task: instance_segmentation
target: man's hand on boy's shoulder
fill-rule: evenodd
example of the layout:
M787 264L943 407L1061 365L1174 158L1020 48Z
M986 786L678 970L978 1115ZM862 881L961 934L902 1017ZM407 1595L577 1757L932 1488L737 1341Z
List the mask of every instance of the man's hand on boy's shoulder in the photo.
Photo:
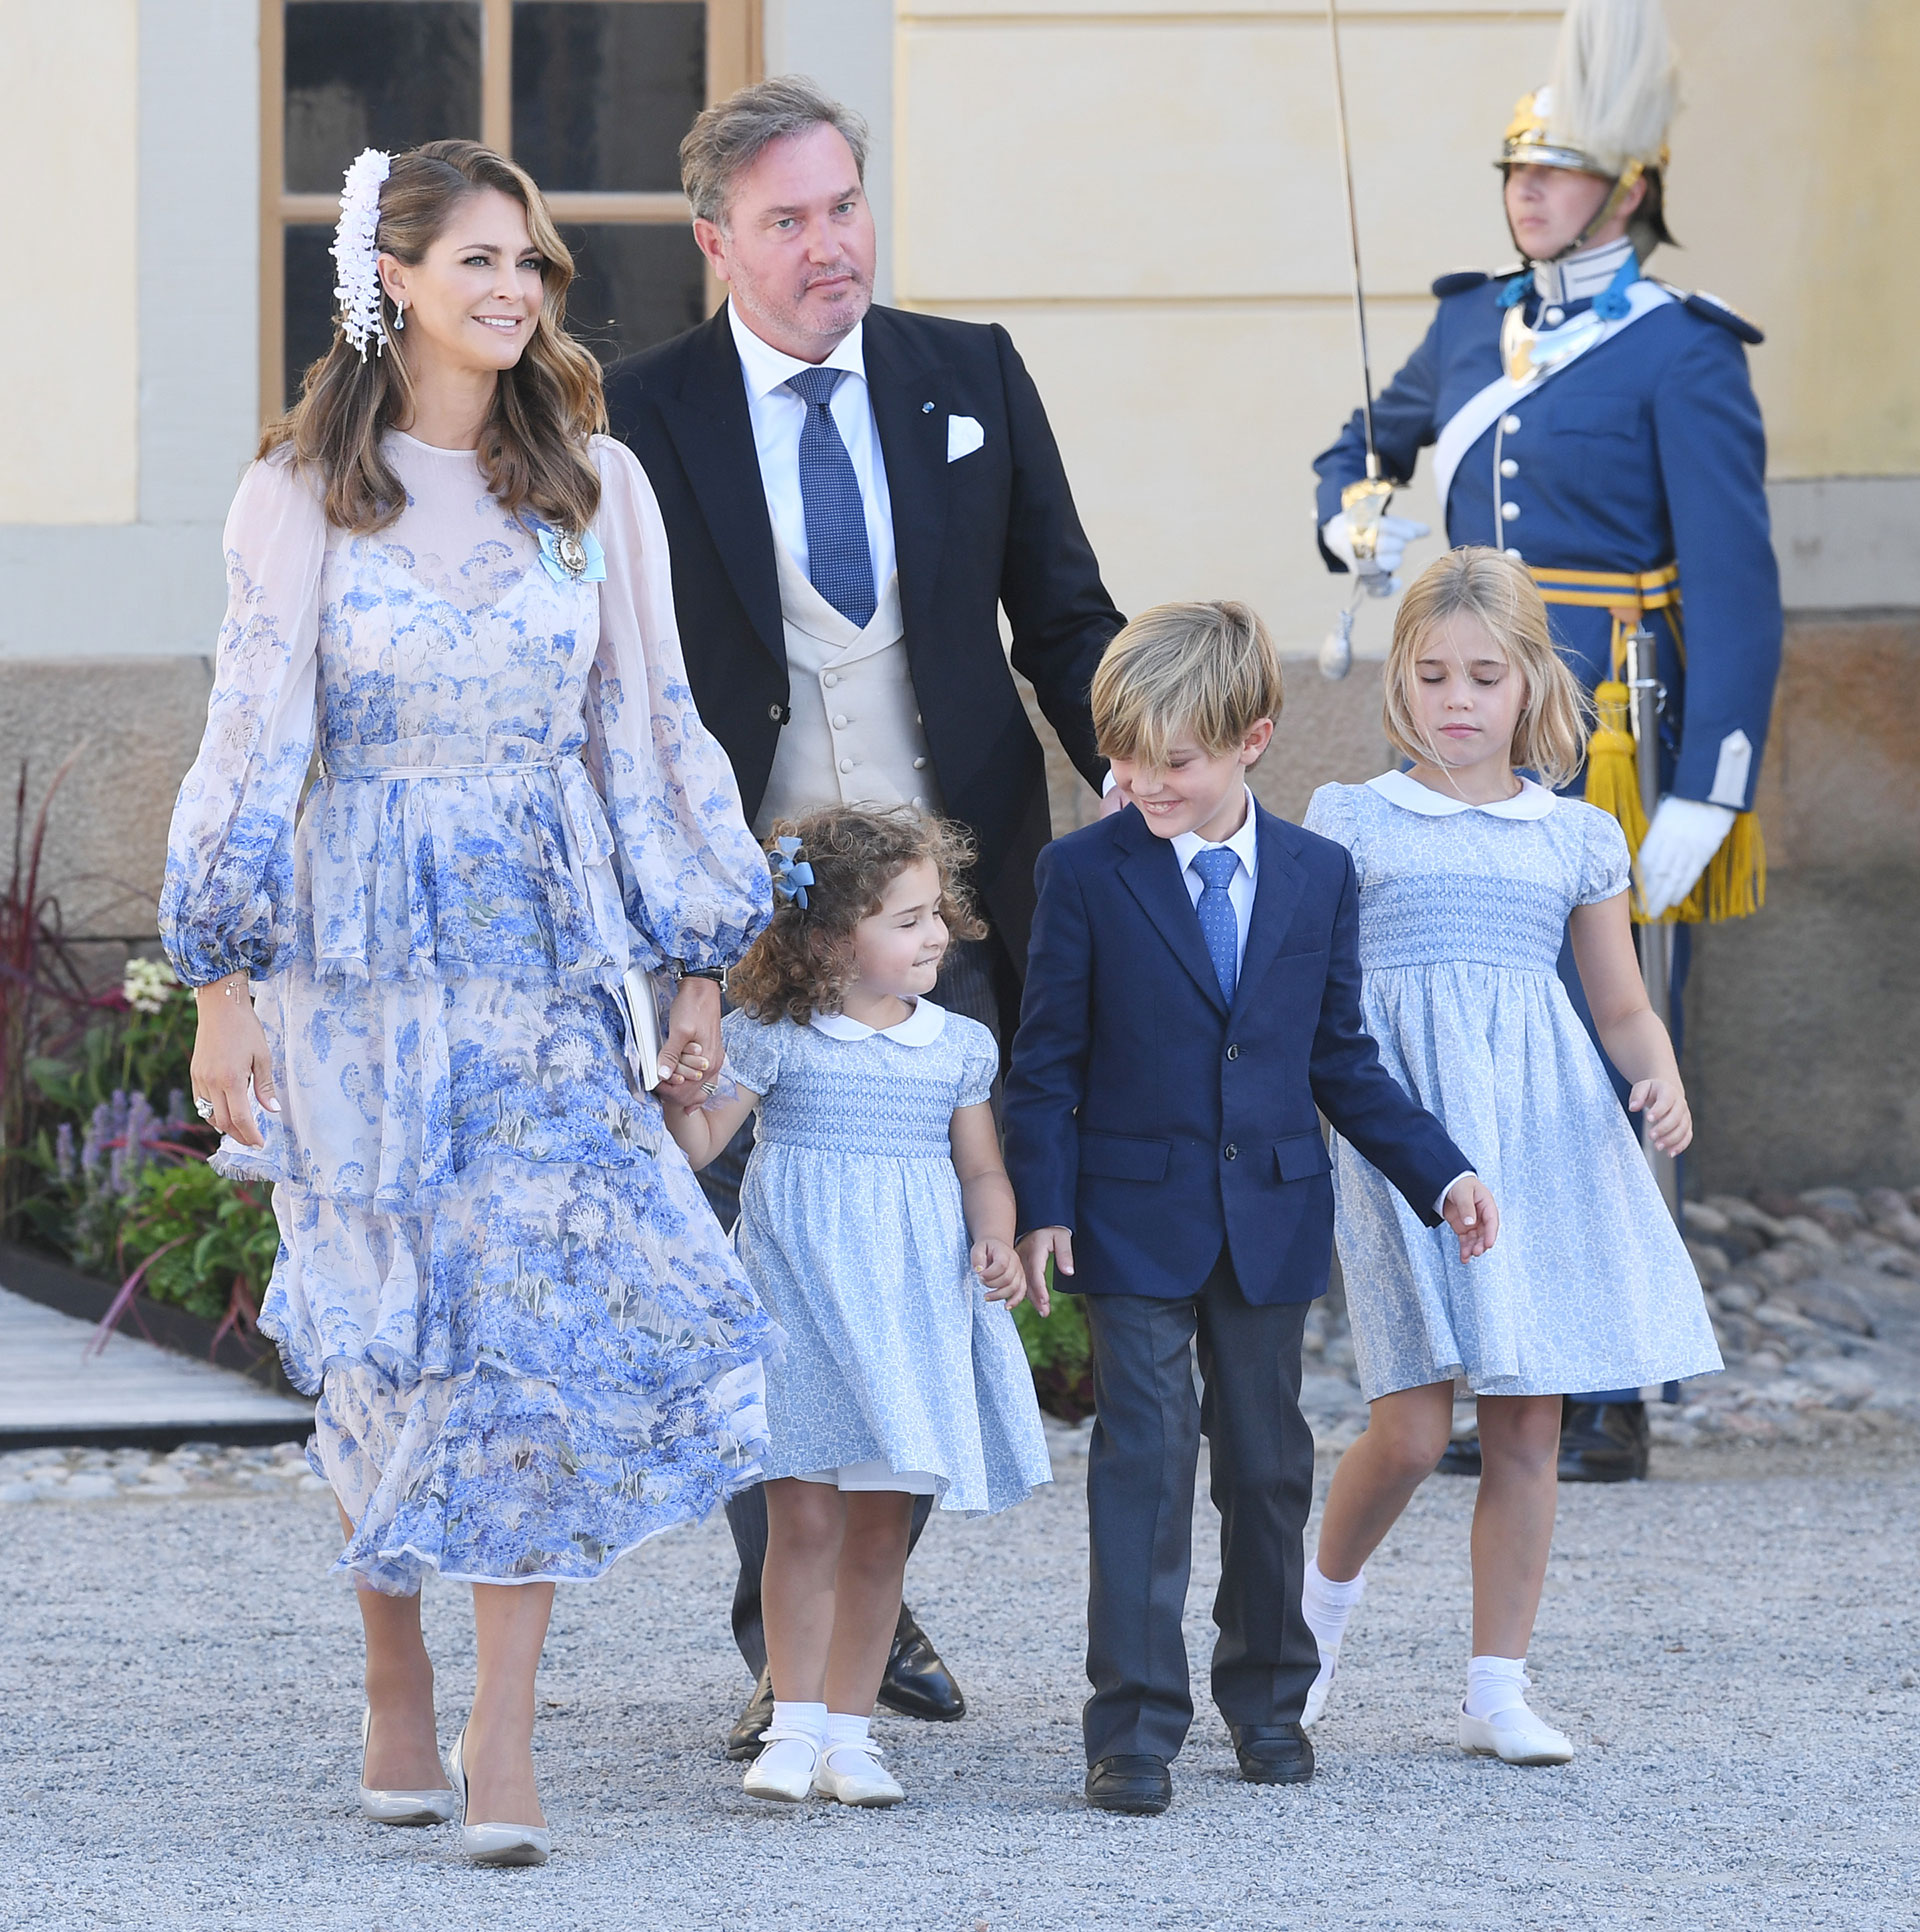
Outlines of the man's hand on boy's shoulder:
M1458 1237L1460 1258L1463 1264L1493 1249L1499 1233L1499 1211L1493 1196L1476 1175L1469 1173L1460 1177L1449 1190L1442 1206L1442 1216Z

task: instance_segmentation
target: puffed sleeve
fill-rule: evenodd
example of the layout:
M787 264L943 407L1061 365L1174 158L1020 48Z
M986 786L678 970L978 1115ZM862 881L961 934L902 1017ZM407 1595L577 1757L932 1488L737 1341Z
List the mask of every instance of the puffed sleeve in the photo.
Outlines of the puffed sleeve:
M741 1009L730 1010L722 1020L722 1038L727 1071L742 1088L762 1097L770 1092L778 1080L781 1042L787 1028L781 1021L766 1024Z
M963 1016L949 1015L949 1024L958 1024L963 1031L958 1106L979 1105L988 1100L1000 1071L1000 1055L994 1036L984 1025Z
M1317 788L1310 800L1307 812L1301 821L1303 829L1345 847L1353 857L1357 873L1364 884L1364 869L1359 848L1358 829L1351 794L1355 788L1337 784L1329 784Z
M1585 843L1582 873L1576 903L1583 906L1601 903L1627 890L1631 882L1631 859L1625 836L1617 820L1608 812L1589 807L1582 809Z
M617 865L627 918L641 941L636 961L650 969L671 958L702 969L729 966L740 957L771 916L771 890L765 857L745 822L736 781L724 752L701 723L687 679L675 618L666 532L652 487L629 449L608 437L595 437L592 446L604 493L594 528L605 554L606 576L600 587L601 638L586 696L587 761L601 792L615 840Z
M181 785L171 822L159 915L160 935L171 963L185 984L203 986L242 968L259 980L286 964L294 941L292 831L315 732L318 606L326 527L322 502L309 480L282 456L254 463L243 478L224 529L228 605L219 636L207 724L197 757Z

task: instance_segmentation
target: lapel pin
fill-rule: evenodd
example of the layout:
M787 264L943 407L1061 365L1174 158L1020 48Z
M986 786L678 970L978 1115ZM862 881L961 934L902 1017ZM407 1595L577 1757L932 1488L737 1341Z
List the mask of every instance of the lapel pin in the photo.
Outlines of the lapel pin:
M933 413L935 406L933 401L928 401L923 404L923 413Z

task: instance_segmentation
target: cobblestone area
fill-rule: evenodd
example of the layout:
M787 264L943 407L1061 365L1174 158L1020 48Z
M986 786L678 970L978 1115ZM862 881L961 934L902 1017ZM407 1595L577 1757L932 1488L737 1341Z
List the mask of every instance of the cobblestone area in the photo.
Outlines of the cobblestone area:
M310 1471L301 1444L284 1443L266 1447L241 1447L188 1443L170 1452L158 1453L140 1449L41 1448L0 1453L0 1503L165 1499L190 1494L220 1495L252 1491L321 1492L328 1486Z

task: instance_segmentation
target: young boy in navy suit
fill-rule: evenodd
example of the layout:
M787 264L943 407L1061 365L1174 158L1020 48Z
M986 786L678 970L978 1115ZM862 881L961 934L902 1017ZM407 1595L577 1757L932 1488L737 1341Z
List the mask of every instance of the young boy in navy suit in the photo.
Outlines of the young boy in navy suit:
M1347 851L1264 811L1244 781L1269 744L1282 701L1280 659L1262 623L1242 604L1162 605L1130 623L1110 644L1091 687L1098 742L1131 806L1044 849L1022 1015L1006 1090L1007 1163L1018 1197L1021 1250L1036 1304L1045 1309L1046 1268L1087 1298L1096 1405L1088 1472L1091 1559L1085 1736L1088 1802L1106 1811L1163 1812L1193 1710L1182 1628L1199 1435L1206 1432L1223 1542L1211 1687L1247 1781L1296 1784L1312 1776L1313 1752L1298 1722L1319 1658L1300 1606L1315 1445L1298 1405L1304 1311L1327 1287L1334 1219L1330 1166L1315 1107L1434 1224L1449 1223L1464 1261L1493 1245L1498 1210L1440 1124L1385 1073L1360 1017L1355 878ZM1206 1393L1196 1403L1188 1351L1195 1343Z

